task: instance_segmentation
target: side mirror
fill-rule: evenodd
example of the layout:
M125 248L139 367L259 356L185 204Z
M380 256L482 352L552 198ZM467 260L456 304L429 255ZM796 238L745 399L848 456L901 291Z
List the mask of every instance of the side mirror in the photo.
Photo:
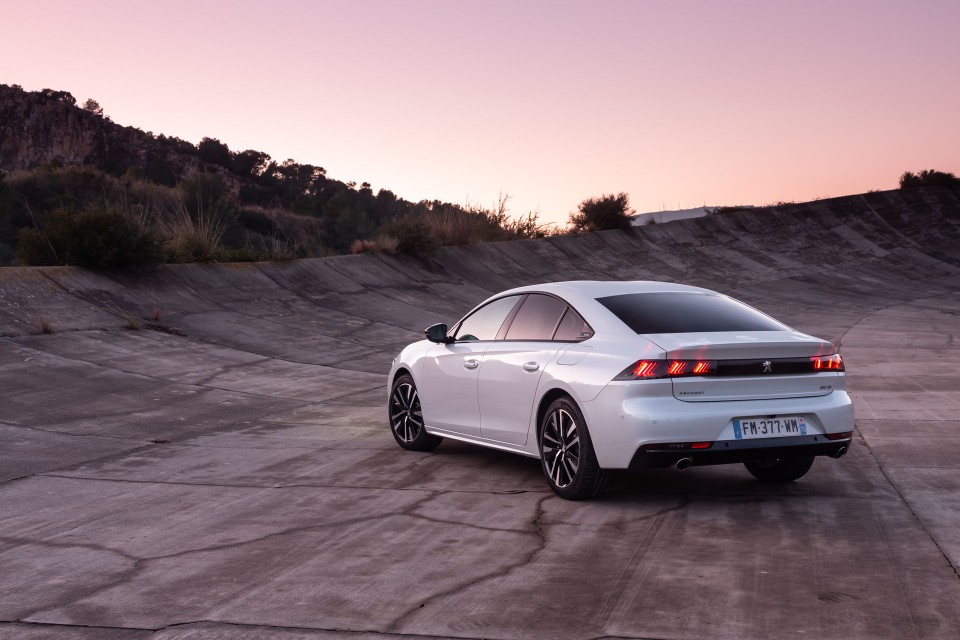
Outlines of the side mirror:
M446 324L439 323L431 326L424 330L424 334L429 341L436 343L444 343L453 342L446 335L448 328Z

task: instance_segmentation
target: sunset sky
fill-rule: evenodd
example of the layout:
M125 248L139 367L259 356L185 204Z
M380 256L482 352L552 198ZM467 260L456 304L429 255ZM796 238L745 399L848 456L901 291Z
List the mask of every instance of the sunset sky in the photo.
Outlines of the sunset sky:
M931 168L960 174L960 1L613 1L277 1L53 2L36 0L7 4L0 29L0 83L70 91L80 102L94 97L115 122L198 142L204 136L218 138L235 150L252 149L325 167L330 177L389 189L408 200L434 199L491 206L501 191L509 194L511 214L539 210L544 220L561 221L586 197L626 191L637 211L813 199L895 187L902 171Z

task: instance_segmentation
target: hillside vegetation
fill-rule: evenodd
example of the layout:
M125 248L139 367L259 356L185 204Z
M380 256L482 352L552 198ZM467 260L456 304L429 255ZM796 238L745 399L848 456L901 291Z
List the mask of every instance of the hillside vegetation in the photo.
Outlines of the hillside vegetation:
M515 220L508 215L506 195L491 208L434 201L409 202L382 188L375 193L368 183L345 182L328 177L324 168L288 160L280 162L257 150L234 151L218 140L206 137L197 144L114 124L94 100L79 108L72 94L48 89L29 93L16 86L0 86L0 264L73 264L101 267L168 261L256 260L368 251L397 251L425 255L440 245L543 236L550 231L533 212ZM111 254L91 262L90 255L104 252ZM107 248L116 243L127 245L113 252Z
M585 199L570 217L566 230L541 224L537 211L513 219L508 212L508 195L490 207L434 201L409 202L382 188L375 193L369 183L344 182L327 176L325 168L288 160L279 162L259 150L236 151L215 138L203 138L198 144L113 123L96 101L88 99L81 108L69 92L47 89L30 93L15 85L0 85L0 264L67 265L106 268L173 262L268 260L347 253L396 252L428 258L438 246L538 237L553 234L631 228L631 210L627 193ZM953 175L930 170L902 175L901 187L952 184Z

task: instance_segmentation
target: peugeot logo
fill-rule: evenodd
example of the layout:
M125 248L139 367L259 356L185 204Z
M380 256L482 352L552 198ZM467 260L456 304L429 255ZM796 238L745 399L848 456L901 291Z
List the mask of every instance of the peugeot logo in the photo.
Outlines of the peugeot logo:
M764 373L771 373L772 371L772 362L768 360L767 360L762 363L763 370Z

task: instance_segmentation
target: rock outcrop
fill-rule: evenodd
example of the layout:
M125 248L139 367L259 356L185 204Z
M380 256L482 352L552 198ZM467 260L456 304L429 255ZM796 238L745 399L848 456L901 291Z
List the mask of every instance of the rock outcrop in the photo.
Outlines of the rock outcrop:
M201 169L222 174L225 169L201 161L193 144L178 139L152 135L137 128L118 125L108 118L77 106L74 98L69 92L47 89L29 93L19 87L0 84L0 172L30 169L50 163L93 166L116 175L125 173L131 169L156 182L171 183L189 176Z

